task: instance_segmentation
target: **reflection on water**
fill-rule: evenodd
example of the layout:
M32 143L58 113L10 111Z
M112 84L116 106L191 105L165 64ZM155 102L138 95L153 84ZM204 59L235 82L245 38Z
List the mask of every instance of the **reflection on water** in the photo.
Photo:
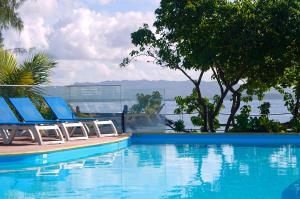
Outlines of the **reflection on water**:
M203 182L206 183L214 184L214 182L218 181L219 178L221 174L222 164L222 155L218 154L217 150L215 146L210 146L206 155L202 157L202 161L200 173L200 177L201 177Z
M300 198L299 160L300 156L300 151L298 147L289 145L275 146L271 147L255 146L211 145L187 144L183 145L133 145L126 149L117 152L95 157L88 158L75 161L15 172L0 173L0 198L83 198L139 198L247 198L280 198L284 199L291 198Z

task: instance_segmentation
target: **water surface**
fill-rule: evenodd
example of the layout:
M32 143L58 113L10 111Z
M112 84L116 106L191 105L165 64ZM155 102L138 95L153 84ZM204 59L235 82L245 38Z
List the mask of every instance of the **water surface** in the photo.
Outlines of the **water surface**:
M15 172L6 172L0 173L0 198L131 198L135 199L146 198L200 198L206 199L218 198L227 199L243 198L247 199L258 198L287 198L291 199L300 197L299 192L299 172L300 148L292 145L266 146L209 145L191 144L184 145L132 145L125 149L116 152L94 157L48 166Z

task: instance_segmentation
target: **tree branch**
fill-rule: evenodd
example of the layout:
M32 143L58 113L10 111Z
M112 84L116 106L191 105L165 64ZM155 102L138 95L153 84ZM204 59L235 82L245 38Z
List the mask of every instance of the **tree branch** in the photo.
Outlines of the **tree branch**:
M221 96L224 92L224 89L220 80L219 76L217 74L216 69L215 71L214 67L212 67L212 70L215 77L217 81L220 88Z

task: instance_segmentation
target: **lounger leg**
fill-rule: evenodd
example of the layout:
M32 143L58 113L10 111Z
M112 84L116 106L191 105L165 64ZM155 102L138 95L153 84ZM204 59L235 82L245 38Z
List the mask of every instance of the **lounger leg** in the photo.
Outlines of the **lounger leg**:
M88 134L90 134L91 130L90 132L90 129L87 124L84 124L84 126Z
M34 125L36 126L31 127L30 129L33 134L35 138L35 141L37 141L39 145L43 145L43 142L42 137L39 130L38 126Z
M118 133L116 128L114 124L111 120L107 120L109 121L93 121L93 125L95 128L96 130L97 128L97 133L98 137L113 136L118 136ZM107 134L101 134L99 126L101 125L110 125L113 131L113 133Z
M58 133L57 129L54 129L55 134L58 138L59 137L59 133Z
M59 125L61 128L62 132L65 137L65 138L68 142L70 139L70 138L66 125L63 123Z
M28 131L32 140L32 141L36 141L33 133L30 129Z
M95 130L97 137L101 137L101 132L99 127L98 126L96 121L93 121L93 126Z
M11 144L16 134L17 130L16 128L13 128L11 132L8 134L7 135L7 139L5 144Z
M72 137L75 132L76 128L77 127L68 127L72 129L70 133L69 134L70 137Z
M80 127L82 131L84 137L88 138L88 135L86 130L83 124L80 126Z
M118 136L118 133L116 128L114 124L111 120L109 120L111 123L112 129L113 127L114 135L117 136Z
M0 132L1 136L3 140L3 141L4 144L8 144L9 136L8 132L7 131L9 130L5 129L2 129Z
M60 140L64 142L64 138L61 131L59 127L57 125L57 128L55 130Z

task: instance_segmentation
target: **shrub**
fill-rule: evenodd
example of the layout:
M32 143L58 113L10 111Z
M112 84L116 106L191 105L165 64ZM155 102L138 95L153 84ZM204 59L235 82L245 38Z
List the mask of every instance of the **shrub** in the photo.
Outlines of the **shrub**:
M251 107L248 105L243 106L241 109L241 113L235 117L236 122L234 126L231 130L231 132L281 132L285 130L284 126L277 121L270 119L269 118L270 110L269 110L271 106L269 102L264 103L258 107L260 110L260 116L258 117L251 117L250 115L251 111Z
M185 129L185 125L183 120L178 120L176 121L175 121L174 126L175 128L173 129L177 132L183 132Z

